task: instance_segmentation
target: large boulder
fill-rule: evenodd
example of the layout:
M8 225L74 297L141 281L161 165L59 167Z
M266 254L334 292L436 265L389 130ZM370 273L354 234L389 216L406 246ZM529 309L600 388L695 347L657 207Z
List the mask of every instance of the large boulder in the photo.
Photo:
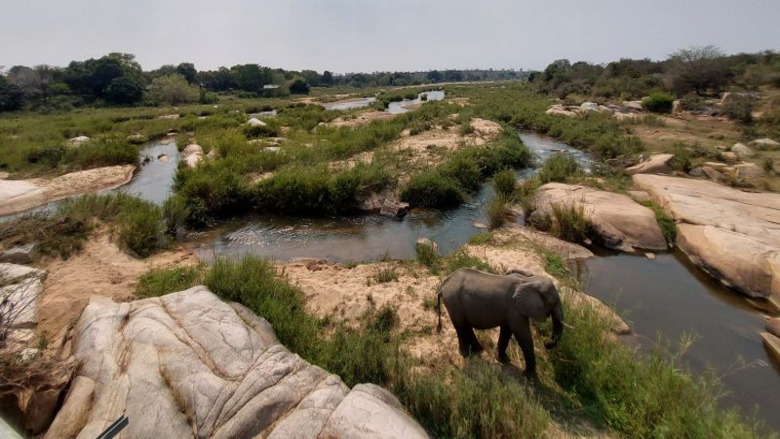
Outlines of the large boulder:
M34 257L37 245L33 242L28 244L16 246L0 252L0 262L18 264L29 264L33 262L33 257Z
M755 140L749 142L749 145L759 149L765 149L772 150L780 148L780 143L772 139L768 138L764 138Z
M188 167L193 168L197 167L199 163L203 160L204 153L202 147L196 144L191 144L186 146L182 152L182 160Z
M46 438L95 437L114 420L125 414L130 423L122 432L123 437L200 437L233 438L269 437L275 438L356 437L383 438L397 437L426 438L426 433L404 410L390 393L376 386L359 385L350 391L338 377L308 363L282 346L268 323L240 305L225 303L201 285L175 294L127 303L116 303L106 298L93 298L83 313L74 331L73 348L79 366L68 395L47 434Z
M583 113L594 111L598 112L599 110L599 106L597 103L591 102L585 102L580 105L580 111Z
M731 147L730 151L736 154L739 158L743 159L745 158L749 158L755 155L754 151L749 147L741 143L737 143Z
M672 166L675 156L672 154L657 154L651 156L646 160L626 169L627 173L632 174L646 173L647 174L659 174L670 173L672 170Z
M654 175L640 174L633 176L634 185L646 191L678 222L677 244L693 261L725 284L752 297L767 298L780 302L780 208L780 194L745 192L708 181Z
M591 222L595 232L607 247L631 252L638 248L652 250L663 250L667 248L667 243L652 210L637 203L627 196L579 185L570 185L558 183L548 183L538 189L531 202L537 211L543 214L552 215L553 205L565 206L582 205L585 214Z
M769 333L765 332L761 334L765 346L769 352L770 356L774 359L774 361L780 364L780 337Z
M545 113L550 116L576 117L579 114L575 111L572 111L563 106L564 105L556 104L548 108Z
M248 125L253 127L258 126L264 126L268 125L264 122L258 119L253 117L254 118L250 118L246 123Z

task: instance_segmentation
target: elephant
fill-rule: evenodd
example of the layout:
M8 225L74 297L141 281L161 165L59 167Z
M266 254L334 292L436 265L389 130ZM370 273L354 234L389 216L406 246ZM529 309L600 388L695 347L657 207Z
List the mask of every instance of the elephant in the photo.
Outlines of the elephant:
M500 326L500 333L498 343L498 360L503 363L509 362L506 350L513 334L523 352L526 367L524 373L525 377L536 378L536 368L530 319L542 322L551 316L553 324L553 333L551 339L544 344L547 349L553 349L561 338L564 326L562 306L557 288L550 279L518 269L509 270L506 275L495 275L468 268L462 268L457 270L442 281L437 294L438 325L437 332L441 332L441 301L443 300L457 334L460 353L464 357L482 352L483 348L477 339L473 329L488 329Z

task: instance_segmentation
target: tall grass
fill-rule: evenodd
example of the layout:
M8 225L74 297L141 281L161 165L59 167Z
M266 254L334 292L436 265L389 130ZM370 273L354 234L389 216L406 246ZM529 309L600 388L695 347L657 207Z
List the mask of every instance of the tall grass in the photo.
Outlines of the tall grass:
M571 204L553 204L551 207L551 216L552 222L550 231L552 235L564 240L572 242L584 242L592 236L592 225L585 212L583 204L573 203Z
M551 182L566 182L580 175L583 172L573 156L566 154L556 154L547 160L538 171L537 177L541 184L545 184Z
M508 200L514 197L516 188L516 179L515 172L511 169L506 169L493 174L492 184L495 191L499 196L507 200Z
M135 292L137 295L145 297L158 297L163 295L185 290L199 284L202 280L204 270L202 266L181 266L170 268L161 268L153 269L139 277Z
M490 200L485 207L485 215L488 220L488 227L492 230L502 226L506 220L506 200L499 196Z
M667 215L663 208L651 200L641 203L652 210L655 215L660 228L668 243L673 244L676 242L677 231L674 219Z

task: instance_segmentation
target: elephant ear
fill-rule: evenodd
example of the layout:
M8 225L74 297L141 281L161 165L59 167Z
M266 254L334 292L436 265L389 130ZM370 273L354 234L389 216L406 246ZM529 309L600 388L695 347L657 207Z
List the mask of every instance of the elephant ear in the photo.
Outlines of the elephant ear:
M541 290L546 286L538 281L533 281L529 282L520 282L516 287L513 297L513 301L522 314L531 319L539 321L543 321L547 318L548 310L546 305L541 295Z

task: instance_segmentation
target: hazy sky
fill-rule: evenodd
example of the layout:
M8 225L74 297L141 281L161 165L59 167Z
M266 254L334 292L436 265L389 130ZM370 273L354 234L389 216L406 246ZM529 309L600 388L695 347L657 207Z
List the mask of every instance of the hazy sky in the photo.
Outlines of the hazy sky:
M0 65L35 64L66 65L70 60L97 57L112 51L133 53L146 70L184 61L194 62L199 70L250 62L291 69L330 70L336 72L462 68L516 68L539 69L558 58L604 62L626 57L661 59L679 47L714 44L728 53L780 48L780 0L309 0L0 0Z

